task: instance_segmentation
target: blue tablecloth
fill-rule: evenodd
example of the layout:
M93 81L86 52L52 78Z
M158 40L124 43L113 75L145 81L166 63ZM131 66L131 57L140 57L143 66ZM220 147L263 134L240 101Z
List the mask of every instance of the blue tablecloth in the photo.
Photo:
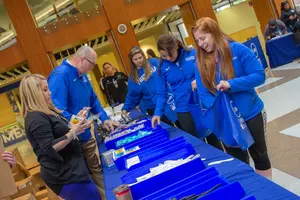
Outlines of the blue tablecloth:
M252 168L248 165L236 159L233 160L233 161L221 163L223 164L213 165L221 175L231 182L239 181L243 187L247 195L254 195L257 200L263 199L266 200L268 199L273 200L291 200L300 199L299 197L276 184L255 173ZM169 131L171 138L175 138L180 136L184 136L186 140L192 144L196 151L196 152L200 154L202 158L207 158L204 162L206 165L211 162L226 159L231 158L231 156L226 154L194 137L176 128L171 127L167 125L162 126ZM106 196L108 200L116 199L113 193L113 189L118 186L122 184L120 178L128 172L125 170L118 172L116 166L108 167L103 164L103 168L104 180L106 188ZM105 152L106 150L105 145L100 145L99 152Z
M270 67L273 68L289 63L298 58L300 58L300 46L296 46L293 41L292 34L291 34L280 37L281 38L276 38L271 40L266 43L266 48L267 54L269 58L270 63Z

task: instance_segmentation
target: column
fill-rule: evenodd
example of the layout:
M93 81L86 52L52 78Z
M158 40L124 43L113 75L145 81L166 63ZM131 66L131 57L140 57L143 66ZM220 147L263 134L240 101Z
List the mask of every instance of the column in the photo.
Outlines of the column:
M256 16L258 20L260 23L260 27L263 34L264 34L264 32L265 28L268 23L270 19L275 17L270 4L269 0L251 0L250 4L251 3L256 14Z
M217 19L212 6L211 0L190 0L190 2L195 13L196 20L197 20L203 17L209 17L217 21Z
M31 72L41 74L45 76L49 75L52 69L52 64L44 47L37 29L35 24L35 20L32 15L28 4L26 0L3 0L4 4L5 5L11 20L18 36L18 41L22 48L29 66Z
M130 62L128 58L128 54L133 46L137 46L139 45L133 28L127 15L123 0L102 0L103 6L109 21L111 25L112 31L113 32L117 47L119 50L120 55L126 66L128 73L130 70ZM123 24L127 27L127 31L123 34L118 32L118 25Z

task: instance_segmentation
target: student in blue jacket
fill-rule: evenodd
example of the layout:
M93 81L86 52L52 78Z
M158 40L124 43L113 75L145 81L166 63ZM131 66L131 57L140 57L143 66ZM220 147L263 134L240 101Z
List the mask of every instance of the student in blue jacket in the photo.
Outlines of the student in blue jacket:
M128 83L128 91L124 105L122 109L123 114L127 114L129 111L137 106L141 103L146 110L149 116L153 116L155 107L156 99L156 86L155 88L156 83L155 78L156 80L156 67L160 60L152 58L148 61L144 53L141 48L137 47L133 47L130 52L128 56L130 60L131 68L131 72ZM174 126L173 122L169 119L163 113L162 121L172 126Z
M175 100L176 111L179 123L181 127L180 128L186 132L196 137L198 137L194 120L190 111L189 103L193 90L197 89L195 77L196 59L195 50L191 48L188 48L182 44L183 43L171 35L163 35L158 38L157 47L161 55L161 62L157 72L158 76L156 86L157 93L158 97L154 116L152 119L152 126L160 123L160 118L167 101L167 87L170 87ZM222 146L219 140L212 134L211 134L206 138L208 143L217 148L223 150Z
M264 105L254 88L264 83L266 77L263 68L249 48L241 44L230 40L228 36L223 33L217 23L210 18L201 18L196 24L192 31L197 47L197 51L198 69L196 69L196 77L198 90L201 101L206 108L210 108L214 102L215 96L218 91L225 92L229 95L245 120L255 142L249 149L250 154L253 159L255 164L256 172L266 177L271 177L271 166L267 151L266 140L265 142L266 115L264 111ZM236 148L230 148L226 147L227 152L237 158L249 164L249 157L248 153Z

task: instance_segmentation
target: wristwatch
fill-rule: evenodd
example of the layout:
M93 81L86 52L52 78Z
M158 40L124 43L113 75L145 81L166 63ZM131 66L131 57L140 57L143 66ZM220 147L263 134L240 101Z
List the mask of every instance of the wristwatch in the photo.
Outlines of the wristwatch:
M73 136L73 140L76 140L74 139L79 140L77 134L74 130L70 129L70 133L71 132Z

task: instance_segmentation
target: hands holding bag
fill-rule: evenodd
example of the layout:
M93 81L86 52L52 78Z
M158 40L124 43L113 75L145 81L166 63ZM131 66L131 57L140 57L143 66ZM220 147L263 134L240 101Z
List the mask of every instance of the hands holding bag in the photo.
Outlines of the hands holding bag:
M220 140L227 146L240 148L244 150L248 149L254 142L254 141L245 121L241 115L238 109L230 98L227 93L223 92L218 92L215 99L213 106L204 112L201 120L205 127L211 130L217 137Z

